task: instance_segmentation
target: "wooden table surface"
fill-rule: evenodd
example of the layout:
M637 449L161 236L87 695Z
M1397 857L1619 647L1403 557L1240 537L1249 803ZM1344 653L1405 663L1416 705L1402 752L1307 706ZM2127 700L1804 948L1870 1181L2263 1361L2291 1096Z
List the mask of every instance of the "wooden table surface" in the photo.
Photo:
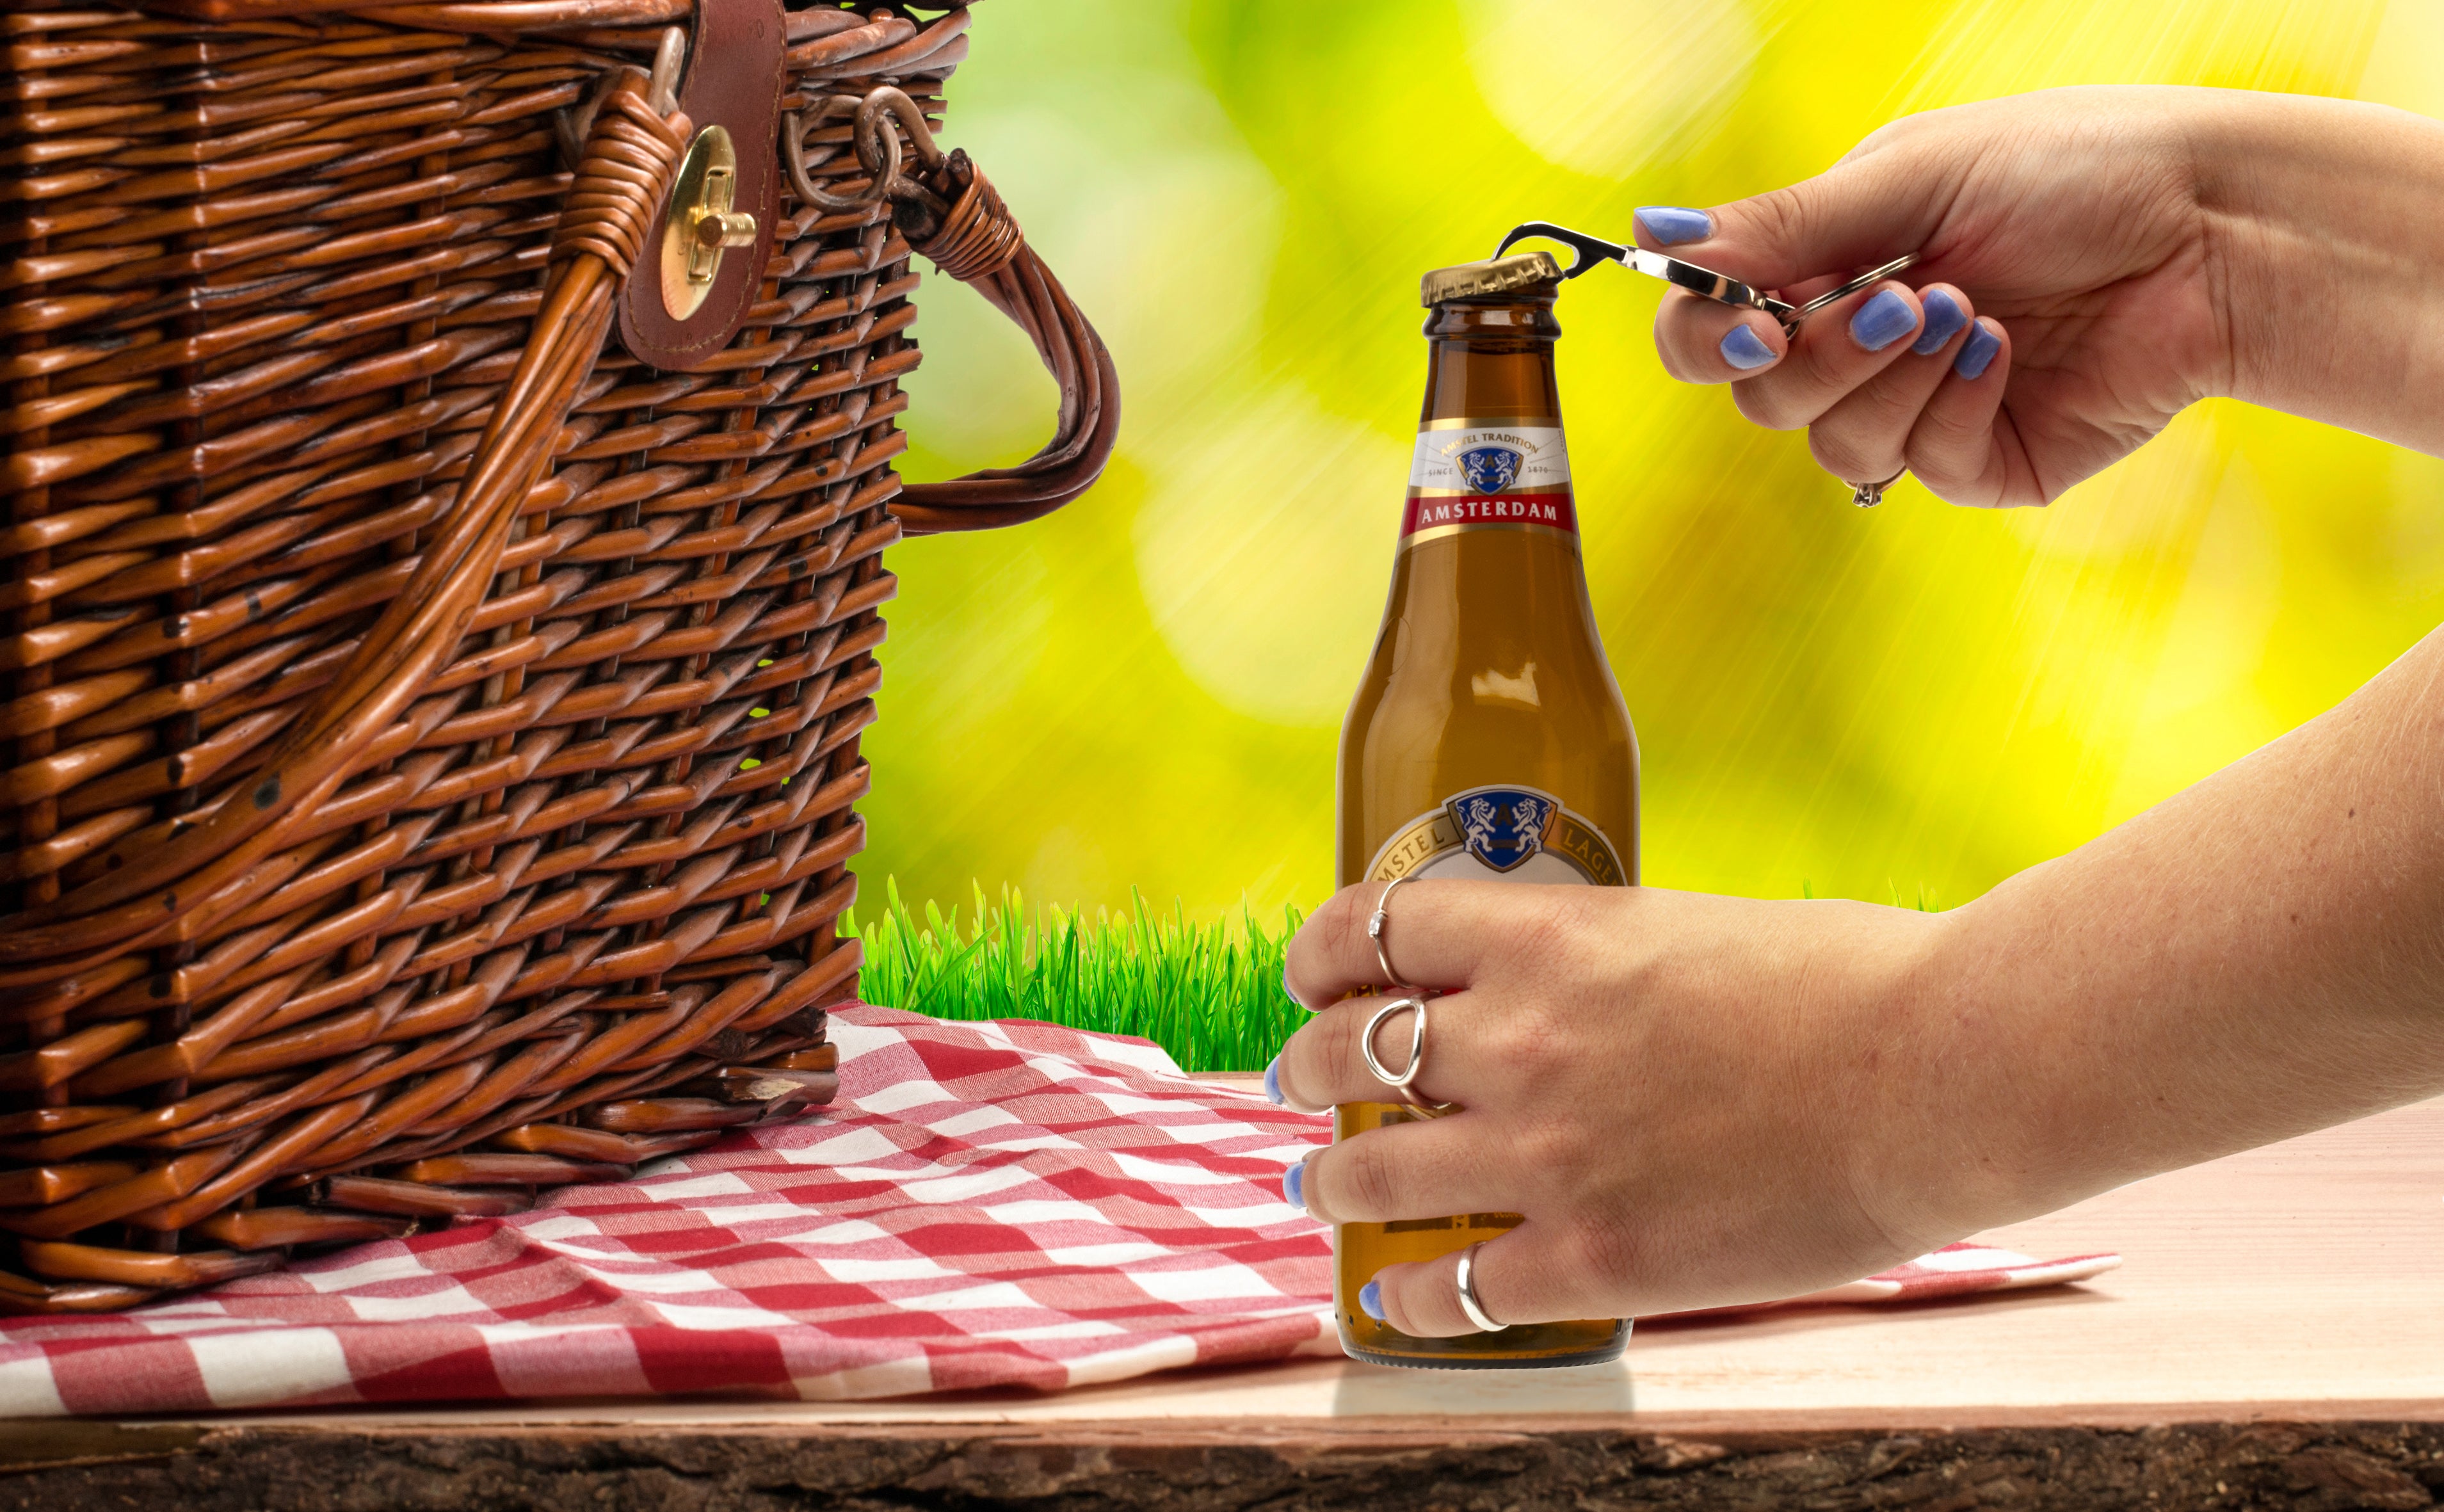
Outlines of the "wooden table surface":
M90 1507L173 1498L189 1506L553 1506L1176 1505L1448 1505L2172 1506L2424 1507L2444 1503L2444 1101L2435 1101L2148 1181L1986 1237L2038 1257L2118 1249L2125 1266L2080 1287L1890 1307L1819 1307L1742 1319L1639 1325L1620 1367L1565 1372L1441 1373L1374 1369L1334 1357L1147 1378L1039 1397L1002 1394L859 1403L649 1403L260 1414L194 1423L0 1425L0 1504Z

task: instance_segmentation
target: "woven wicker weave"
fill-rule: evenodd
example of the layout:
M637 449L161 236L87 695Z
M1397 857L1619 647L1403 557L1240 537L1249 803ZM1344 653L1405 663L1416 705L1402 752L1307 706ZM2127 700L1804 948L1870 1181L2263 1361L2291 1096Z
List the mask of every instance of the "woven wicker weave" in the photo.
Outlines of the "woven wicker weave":
M0 263L0 341L11 392L0 612L5 850L0 850L0 1309L102 1310L279 1263L289 1251L525 1207L537 1187L599 1177L831 1097L822 1006L853 991L857 951L833 931L853 890L883 603L895 587L880 555L902 532L1024 520L1081 492L1107 454L1119 410L1107 356L969 163L931 145L942 81L966 51L964 9L802 9L787 15L784 216L746 327L703 372L657 372L609 338L615 299L657 214L689 123L647 78L689 0L494 0L344 11L240 0L244 13L29 9L7 0L14 202ZM1026 468L902 491L899 378L914 368L911 239L1025 325L1065 390L1059 438Z

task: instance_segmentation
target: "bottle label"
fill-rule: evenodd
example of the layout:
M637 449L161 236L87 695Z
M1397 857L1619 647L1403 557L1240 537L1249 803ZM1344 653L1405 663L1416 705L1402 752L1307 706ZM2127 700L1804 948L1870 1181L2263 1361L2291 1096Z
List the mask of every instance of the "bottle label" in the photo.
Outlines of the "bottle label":
M1390 881L1408 876L1606 886L1626 886L1628 875L1612 844L1594 822L1567 809L1556 796L1534 788L1492 785L1468 789L1403 826L1377 854L1365 874L1368 880Z
M1484 421L1464 419L1427 421L1417 437L1401 532L1401 546L1472 530L1494 529L1544 531L1576 543L1578 533L1565 442L1559 422Z

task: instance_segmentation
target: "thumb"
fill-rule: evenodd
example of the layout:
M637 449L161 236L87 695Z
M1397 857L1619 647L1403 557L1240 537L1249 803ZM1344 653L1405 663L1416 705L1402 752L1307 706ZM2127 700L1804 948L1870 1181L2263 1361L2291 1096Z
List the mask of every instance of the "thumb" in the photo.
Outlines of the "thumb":
M1940 187L1933 174L1914 170L1907 154L1883 152L1846 160L1820 175L1770 193L1706 210L1643 206L1634 213L1639 246L1688 259L1762 288L1784 290L1827 275L1842 277L1925 246L1940 222Z

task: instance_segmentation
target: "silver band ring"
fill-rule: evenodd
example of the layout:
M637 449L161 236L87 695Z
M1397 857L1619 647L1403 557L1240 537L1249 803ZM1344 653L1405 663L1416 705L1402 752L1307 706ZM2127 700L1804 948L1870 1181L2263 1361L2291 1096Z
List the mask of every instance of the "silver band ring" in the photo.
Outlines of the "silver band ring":
M1414 990L1392 967L1388 959L1384 937L1388 923L1388 902L1398 887L1416 878L1416 874L1412 873L1396 878L1387 884L1367 924L1367 933L1374 946L1381 970L1389 986L1403 990Z
M1905 468L1887 478L1879 482L1853 484L1853 504L1861 507L1874 507L1881 502L1883 491L1907 473Z
M1485 1309L1475 1294L1473 1269L1475 1256L1483 1242L1470 1245L1461 1252L1456 1278L1456 1292L1462 1311L1478 1330L1489 1333L1500 1331L1506 1326L1493 1318Z

